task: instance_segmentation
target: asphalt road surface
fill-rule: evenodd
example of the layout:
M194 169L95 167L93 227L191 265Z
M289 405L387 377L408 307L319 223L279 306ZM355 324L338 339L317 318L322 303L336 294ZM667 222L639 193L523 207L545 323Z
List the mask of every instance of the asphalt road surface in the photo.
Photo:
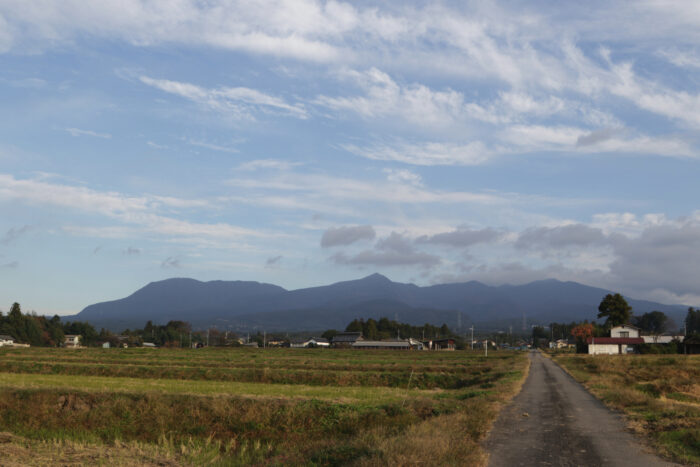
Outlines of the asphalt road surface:
M530 352L531 366L529 375L521 391L501 413L486 443L486 449L490 453L489 467L536 466L669 466L676 465L652 455L633 435L626 431L622 418L609 410L550 359L542 356L539 352Z

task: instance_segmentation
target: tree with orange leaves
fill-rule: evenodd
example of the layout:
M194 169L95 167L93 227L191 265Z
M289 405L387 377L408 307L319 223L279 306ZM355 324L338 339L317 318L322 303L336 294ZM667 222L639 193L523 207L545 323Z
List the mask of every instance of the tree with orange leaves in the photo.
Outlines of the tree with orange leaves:
M577 352L581 353L586 351L587 344L588 338L593 336L594 327L592 323L584 323L574 327L571 331L572 336L576 338L576 344Z

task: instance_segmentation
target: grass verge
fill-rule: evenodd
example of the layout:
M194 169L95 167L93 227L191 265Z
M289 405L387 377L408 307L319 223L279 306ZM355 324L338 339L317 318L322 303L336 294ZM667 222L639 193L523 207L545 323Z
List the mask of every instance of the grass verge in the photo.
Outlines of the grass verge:
M659 454L684 464L700 466L700 356L686 355L616 355L612 356L598 355L560 355L552 356L556 361L593 394L610 407L626 414L629 427L647 439Z

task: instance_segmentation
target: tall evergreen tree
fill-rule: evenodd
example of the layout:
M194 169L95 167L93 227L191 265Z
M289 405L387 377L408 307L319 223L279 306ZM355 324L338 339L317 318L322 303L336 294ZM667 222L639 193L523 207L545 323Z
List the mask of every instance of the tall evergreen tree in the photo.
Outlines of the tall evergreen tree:
M609 327L617 326L628 323L631 317L632 309L622 295L618 293L614 294L608 294L604 297L599 306L598 318L606 318L605 324Z

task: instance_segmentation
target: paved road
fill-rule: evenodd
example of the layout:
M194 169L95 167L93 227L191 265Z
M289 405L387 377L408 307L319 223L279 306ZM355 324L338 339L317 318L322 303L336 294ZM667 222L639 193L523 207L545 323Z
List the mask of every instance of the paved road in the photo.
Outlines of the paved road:
M537 466L666 466L675 465L650 454L625 428L621 417L610 411L552 361L537 352L530 352L531 366L529 375L521 391L501 413L486 443L486 448L490 455L489 467Z

